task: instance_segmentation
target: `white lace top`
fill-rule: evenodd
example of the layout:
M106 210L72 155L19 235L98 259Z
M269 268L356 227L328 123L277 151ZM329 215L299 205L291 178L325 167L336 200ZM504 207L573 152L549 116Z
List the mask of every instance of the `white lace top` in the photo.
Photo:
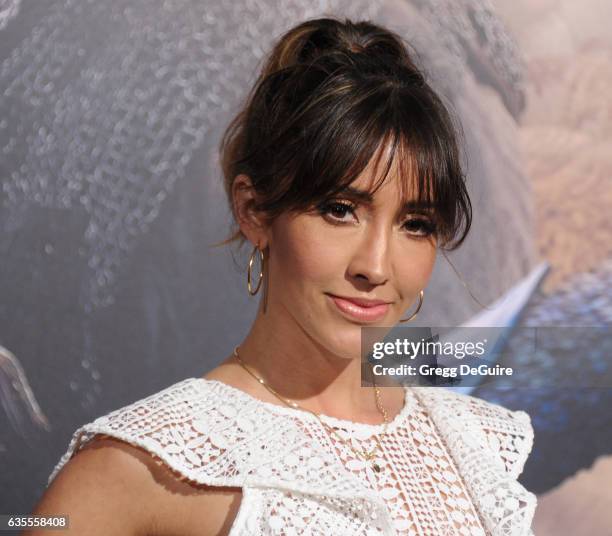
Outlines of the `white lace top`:
M355 455L349 447L334 436L309 412L261 401L240 390L216 380L190 378L78 428L66 452L49 477L49 483L72 455L96 434L106 434L145 449L186 479L204 485L242 487L242 501L229 535L307 535L532 536L531 523L537 499L516 480L532 447L533 433L529 415L440 387L405 387L405 404L381 436L383 425L370 425L321 416L358 449L372 450L377 433L381 443L376 461L382 470L378 472Z

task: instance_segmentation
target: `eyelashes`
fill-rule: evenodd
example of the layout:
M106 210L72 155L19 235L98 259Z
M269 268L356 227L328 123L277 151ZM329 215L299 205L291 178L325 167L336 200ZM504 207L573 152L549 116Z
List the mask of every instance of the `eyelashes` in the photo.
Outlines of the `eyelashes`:
M357 206L344 201L332 201L323 203L317 207L319 213L331 220L334 225L341 225L348 224L351 222L341 220L349 213L353 214ZM417 216L407 220L403 225L404 228L409 228L408 234L420 237L428 237L436 234L437 230L436 224L429 218L421 216Z
M350 203L337 201L323 203L319 208L319 212L323 215L329 215L336 211L336 215L333 215L334 218L338 217L337 211L341 212L340 218L346 215L346 212L353 212L356 207Z

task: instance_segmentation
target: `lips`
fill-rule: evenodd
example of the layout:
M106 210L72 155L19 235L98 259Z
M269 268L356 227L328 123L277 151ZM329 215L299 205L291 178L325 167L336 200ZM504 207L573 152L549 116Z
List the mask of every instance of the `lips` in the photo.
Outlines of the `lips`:
M337 296L328 294L331 300L340 311L353 319L365 322L372 322L380 319L384 317L388 311L389 307L389 303L381 300L371 300L359 298L350 298Z

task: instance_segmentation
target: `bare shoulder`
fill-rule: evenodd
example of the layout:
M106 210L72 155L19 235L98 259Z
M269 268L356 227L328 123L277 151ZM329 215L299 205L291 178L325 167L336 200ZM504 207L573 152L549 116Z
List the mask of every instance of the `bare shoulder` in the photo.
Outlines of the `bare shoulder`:
M128 536L213 535L218 536L228 534L242 497L240 488L221 488L199 484L186 480L145 450L107 436L99 436L89 442L62 468L46 491L33 513L40 515L69 515L69 533L88 535L114 534ZM38 535L39 531L29 531L24 536Z

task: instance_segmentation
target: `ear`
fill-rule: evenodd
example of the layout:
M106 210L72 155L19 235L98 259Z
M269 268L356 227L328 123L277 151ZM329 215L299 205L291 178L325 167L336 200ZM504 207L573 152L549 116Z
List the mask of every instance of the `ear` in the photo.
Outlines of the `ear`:
M244 174L240 174L235 179L232 185L232 194L234 215L239 226L242 232L247 238L251 242L258 245L260 249L265 249L268 242L268 229L262 213L255 210L254 206L257 200L257 196L252 184L250 177Z

